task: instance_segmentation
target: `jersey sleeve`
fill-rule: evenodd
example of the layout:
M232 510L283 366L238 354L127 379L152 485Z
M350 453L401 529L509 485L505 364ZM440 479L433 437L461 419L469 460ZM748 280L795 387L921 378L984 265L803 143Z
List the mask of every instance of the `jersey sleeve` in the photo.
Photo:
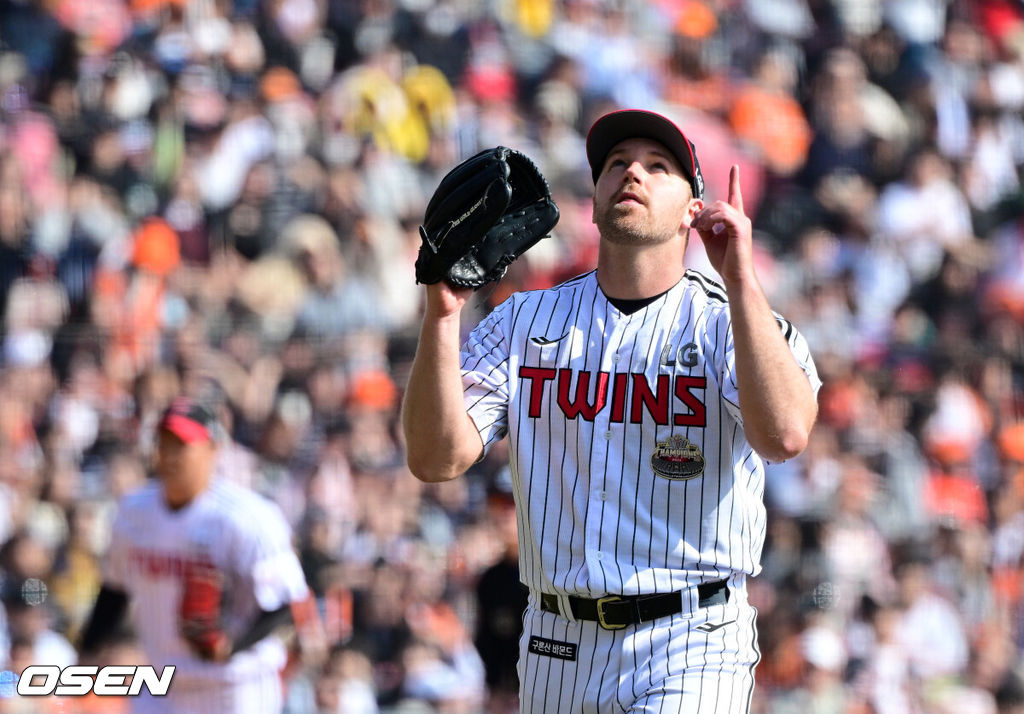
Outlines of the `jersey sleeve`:
M465 406L480 435L486 451L507 433L509 392L509 341L505 327L511 308L511 299L497 308L472 331L461 351L461 364Z
M791 322L777 313L773 313L795 359L809 380L813 392L816 398L822 382L818 374L808 343L804 337Z
M254 597L262 610L270 612L305 598L308 593L308 587L302 569L291 542L291 530L279 508L274 504L255 495L260 503L252 520L241 524L246 544L240 550L240 570L252 583Z
M719 319L710 323L709 330L714 332L714 336L709 335L718 347L714 349L716 374L725 406L729 413L739 424L743 423L740 410L736 374L734 344L731 317L728 311L723 309L719 314ZM818 375L807 341L793 324L777 313L773 313L780 328L795 359L807 377L816 397L822 383Z

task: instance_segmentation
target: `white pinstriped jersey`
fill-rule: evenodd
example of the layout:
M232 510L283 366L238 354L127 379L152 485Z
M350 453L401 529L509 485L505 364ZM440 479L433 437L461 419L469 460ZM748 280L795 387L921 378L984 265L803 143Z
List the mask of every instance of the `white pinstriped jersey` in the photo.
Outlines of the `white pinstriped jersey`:
M508 433L520 532L521 579L535 591L591 597L669 592L736 573L758 574L765 530L764 463L745 440L738 403L730 313L724 289L695 271L687 271L684 278L660 298L632 314L623 314L606 299L593 271L550 289L514 294L478 325L464 345L461 356L466 407L487 448ZM778 318L792 352L816 392L820 384L806 341L788 321Z
M252 491L221 479L215 479L207 490L182 509L174 511L166 507L161 484L156 480L121 499L106 560L105 581L129 594L133 612L133 621L140 643L154 666L176 665L169 701L199 691L199 704L139 699L137 709L151 711L267 712L279 710L280 691L280 672L287 656L281 640L269 636L224 663L209 663L194 656L180 633L178 616L184 570L192 562L211 563L227 577L223 624L230 638L238 638L257 616L259 608L269 612L307 597L308 590L302 570L292 547L290 529L277 506Z

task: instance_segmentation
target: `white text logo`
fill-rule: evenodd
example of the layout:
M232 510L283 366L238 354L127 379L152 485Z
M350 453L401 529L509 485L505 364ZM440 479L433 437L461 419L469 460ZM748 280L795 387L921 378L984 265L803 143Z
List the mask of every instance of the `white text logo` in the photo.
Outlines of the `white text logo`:
M144 685L153 696L166 696L175 670L175 666L165 666L159 675L153 666L107 666L102 668L82 665L62 668L50 665L32 665L27 667L18 679L17 691L20 696L46 696L52 694L60 696L82 696L92 692L98 695L115 696L138 696ZM130 678L130 683L124 683Z

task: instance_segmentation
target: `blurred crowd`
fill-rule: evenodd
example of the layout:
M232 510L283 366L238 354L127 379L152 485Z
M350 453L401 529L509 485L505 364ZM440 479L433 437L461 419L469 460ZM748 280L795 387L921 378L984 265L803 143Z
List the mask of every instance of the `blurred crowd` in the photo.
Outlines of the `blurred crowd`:
M522 605L507 458L500 445L466 477L443 485L422 485L405 468L397 411L416 342L422 295L413 274L422 211L441 175L477 150L504 143L531 155L550 181L562 215L555 233L516 262L500 285L479 292L466 329L512 291L552 284L592 268L597 251L584 132L603 111L626 105L660 110L676 119L696 144L712 200L725 195L729 165L739 163L747 211L754 216L760 276L774 307L806 334L823 378L819 422L805 455L768 468L765 572L749 584L761 631L754 714L985 714L1024 711L1024 2L1003 0L0 0L0 712L36 711L13 696L14 675L28 664L73 664L77 637L97 589L116 499L148 478L155 420L174 394L188 392L215 401L232 440L219 455L219 476L246 484L280 504L288 518L332 648L317 666L298 662L286 672L288 712L515 712L515 643ZM127 631L110 659L140 657ZM687 260L709 269L696 239ZM122 711L122 703L103 699L94 711Z

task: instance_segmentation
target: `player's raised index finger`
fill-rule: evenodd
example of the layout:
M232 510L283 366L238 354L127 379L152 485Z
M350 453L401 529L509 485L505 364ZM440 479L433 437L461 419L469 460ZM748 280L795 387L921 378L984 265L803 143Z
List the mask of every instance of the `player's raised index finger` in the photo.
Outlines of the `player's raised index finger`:
M743 201L740 187L739 176L739 165L732 165L730 172L730 180L728 198L729 204L743 213Z

